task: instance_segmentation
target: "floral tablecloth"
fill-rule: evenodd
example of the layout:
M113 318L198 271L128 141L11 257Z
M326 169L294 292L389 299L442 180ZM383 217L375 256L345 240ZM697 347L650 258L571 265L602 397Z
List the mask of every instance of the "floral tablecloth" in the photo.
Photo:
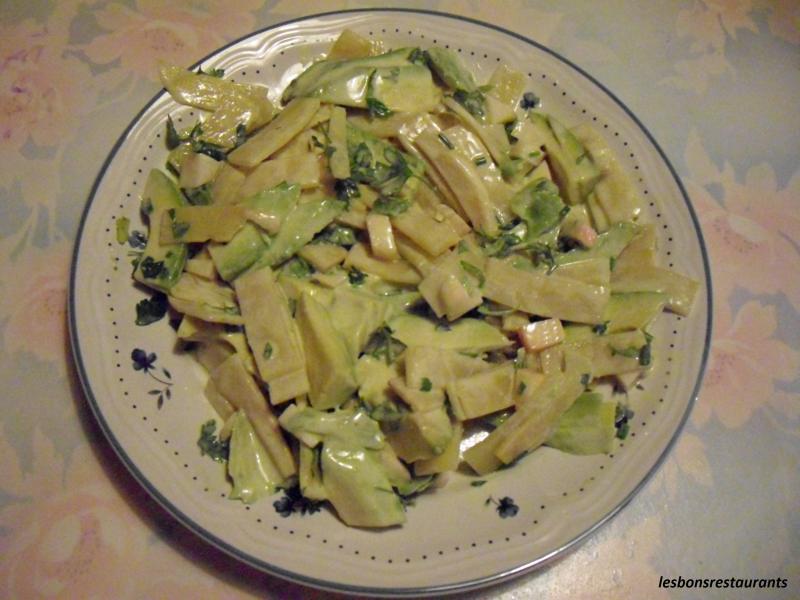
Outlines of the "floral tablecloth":
M669 458L634 501L579 549L546 570L470 596L478 598L565 598L798 597L800 593L800 156L800 4L794 0L702 0L637 2L439 0L392 4L460 14L491 22L541 42L572 60L617 93L658 139L682 178L699 216L711 260L714 290L714 334L706 378L692 416ZM106 1L59 0L51 3L7 0L0 5L0 352L0 598L323 598L331 595L291 584L248 568L202 542L157 506L122 467L94 424L72 366L65 317L69 261L81 212L105 157L131 118L158 90L155 65L158 58L188 65L229 41L257 29L295 17L333 9L381 6L372 2L278 0ZM690 590L659 587L660 578L783 578L786 588L763 590Z

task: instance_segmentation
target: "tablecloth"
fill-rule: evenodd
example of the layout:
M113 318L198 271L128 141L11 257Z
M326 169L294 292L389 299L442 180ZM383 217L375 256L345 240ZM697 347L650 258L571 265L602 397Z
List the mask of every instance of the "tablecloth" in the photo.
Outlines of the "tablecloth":
M545 44L592 74L620 97L653 133L681 177L700 220L710 256L714 293L714 331L706 377L690 419L671 454L648 484L623 511L575 551L548 568L498 586L469 594L474 598L787 598L800 596L800 109L800 5L796 0L546 1L438 0L390 4L460 14L492 23ZM159 89L155 65L159 58L188 66L228 42L257 29L300 16L342 8L385 7L384 3L353 1L314 2L298 0L82 1L37 2L5 0L0 7L0 432L0 598L326 598L335 596L280 580L238 563L187 531L149 498L113 454L89 412L71 361L65 316L69 266L80 215L103 162L129 121ZM767 589L690 589L663 584L693 577L783 579L786 587Z

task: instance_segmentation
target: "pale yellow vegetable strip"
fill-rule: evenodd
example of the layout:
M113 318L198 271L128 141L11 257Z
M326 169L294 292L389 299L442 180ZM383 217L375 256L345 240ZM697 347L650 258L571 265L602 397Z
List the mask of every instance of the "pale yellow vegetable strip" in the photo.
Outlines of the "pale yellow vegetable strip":
M508 464L524 452L537 448L546 441L558 419L572 404L585 387L581 380L584 374L589 372L589 361L575 360L567 357L567 369L558 379L558 383L548 388L548 382L544 382L529 401L519 406L514 414L489 436L496 434L502 440L497 446L494 453L503 463ZM570 363L577 363L583 366L579 368Z
M428 130L417 137L415 143L429 159L455 195L457 202L475 229L491 236L497 235L499 228L496 216L496 210L490 199L487 191L475 169L475 165L471 163L462 156L447 148L435 131Z
M498 165L502 165L508 158L510 149L510 145L504 129L503 125L482 125L462 106L452 98L446 97L443 102L447 108L457 115L464 125L478 136L483 142L489 151L494 160Z
M434 257L428 254L422 249L400 233L396 233L395 240L399 255L415 268L422 276L426 276L433 267L433 263Z
M263 395L251 375L247 372L238 356L233 355L210 374L217 389L233 406L244 411L246 415L282 477L287 478L297 473L294 458L285 440L278 421L272 413Z
M330 144L333 152L330 157L329 162L330 169L333 176L338 179L345 179L350 177L350 165L348 153L346 128L347 126L347 119L346 108L339 106L334 106L331 111L331 116L328 127L328 135L330 139Z
M343 247L327 243L315 243L304 246L298 253L300 257L306 260L318 271L324 272L342 263L347 256L347 250Z
M277 405L308 393L310 386L305 367L299 369L271 379L269 383L269 397L271 405Z
M225 161L211 187L211 195L214 205L223 205L233 203L238 197L238 190L246 179L246 175Z
M173 98L180 103L207 110L215 110L220 107L227 97L252 97L256 92L255 87L236 83L231 81L209 75L195 73L177 66L167 64L162 62L159 66L159 71L161 82ZM265 99L267 89L262 88Z
M223 242L230 241L246 222L245 210L239 206L225 205L218 206L210 205L208 206L182 206L162 213L162 220L160 230L160 244L170 244L188 242L204 242L208 241Z
M432 216L425 212L417 203L411 205L409 209L399 215L392 217L391 221L394 228L401 232L409 239L432 256L438 256L458 243L461 237L453 228L442 214L442 221L438 221Z
M280 287L275 280L272 271L267 267L244 274L235 280L234 285L244 320L246 334L261 378L268 383L273 379L305 367L305 359L296 326L289 310L288 300Z
M389 382L389 386L412 410L422 412L444 406L445 397L444 390L440 387L432 388L424 392L420 387L410 387L406 385L404 378L400 377L394 377Z
M607 286L596 286L553 274L517 269L507 262L492 258L486 261L485 284L482 290L483 296L501 304L532 314L581 323L597 324L602 323L603 313L611 293Z
M468 420L496 412L514 405L513 393L514 375L514 365L510 362L506 362L471 376L455 380L446 385L447 396L455 416L460 421Z
M274 187L284 182L292 184L297 184L303 189L312 189L319 186L323 171L319 158L311 152L303 155L294 155L277 157L263 162L254 169L246 178L237 192L237 197L241 199L247 198L260 192Z
M615 269L622 273L630 268L635 268L641 265L656 265L656 258L657 242L655 224L643 224L641 230L622 251L617 258L615 265Z
M417 285L421 280L420 276L412 266L403 260L392 262L383 261L371 256L365 245L357 242L351 249L345 261L345 267L355 267L363 272L375 275L389 282L407 285Z
M372 253L376 258L386 261L392 261L400 258L395 241L392 225L392 223L387 215L371 213L366 216L366 226Z
M224 163L201 153L188 153L181 162L179 182L179 187L184 188L195 188L214 180L222 167Z
M204 393L206 398L223 421L226 421L235 412L233 407L223 395L217 389L213 379L209 377L204 388Z
M372 55L374 47L372 42L349 29L344 29L332 46L326 58L329 59L350 59L367 57Z
M228 154L228 161L236 166L253 168L286 144L299 133L304 130L321 105L317 98L297 98L289 103L270 123L251 137L243 144Z
M688 277L661 267L645 264L638 266L632 266L619 272L613 271L611 275L611 289L616 292L640 292L647 291L665 293L668 297L666 308L682 316L688 316L700 287L699 282Z
M459 421L453 425L453 433L450 441L441 454L432 458L419 460L414 463L414 474L417 476L422 476L456 470L459 463L459 451L460 445L463 435L463 426Z
M490 78L488 84L492 88L489 93L508 106L513 109L518 105L525 87L525 78L522 73L511 68L506 65L500 65L495 69Z
M179 312L193 316L205 321L238 325L243 324L243 319L239 311L233 291L228 286L196 276L190 273L184 273L179 280L170 290L168 298L171 305Z
M477 357L467 356L456 351L423 346L410 345L405 351L406 379L407 386L413 389L420 389L425 378L431 382L433 388L440 388L457 379L464 378L489 369L495 366Z

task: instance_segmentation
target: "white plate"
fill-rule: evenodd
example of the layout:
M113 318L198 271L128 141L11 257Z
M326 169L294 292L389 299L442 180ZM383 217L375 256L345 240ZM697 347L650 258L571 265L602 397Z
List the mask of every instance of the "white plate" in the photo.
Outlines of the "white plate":
M232 44L202 61L203 68L220 67L237 81L266 83L277 94L310 61L322 53L345 26L395 47L440 45L458 51L484 81L501 62L527 74L528 88L542 98L544 108L569 124L589 122L604 134L630 172L647 203L647 218L659 226L661 262L705 283L690 318L666 315L657 322L654 372L631 398L636 414L628 437L610 456L572 457L543 447L512 468L493 475L483 487L471 487L468 476L454 476L447 487L418 499L403 528L377 532L347 528L330 512L281 518L268 500L250 507L225 498L228 488L221 466L200 455L196 444L200 424L213 415L202 394L203 372L189 357L174 353L174 334L165 321L144 328L134 325L134 304L144 296L131 285L129 249L115 242L115 218L125 216L138 225L139 197L149 169L165 164L164 125L167 114L186 127L197 116L161 93L140 112L117 143L98 178L84 214L72 266L70 297L70 326L75 357L89 403L114 449L143 486L182 523L211 543L246 562L271 573L314 586L375 595L414 595L472 589L539 567L568 551L618 511L647 480L669 449L692 407L705 362L710 334L710 287L707 261L697 221L683 189L662 151L634 115L613 95L576 66L530 40L486 24L430 12L381 10L325 14L271 27ZM515 518L501 518L487 498L513 497L520 510ZM132 369L131 353L136 347L158 355L151 371ZM158 393L171 391L158 409Z

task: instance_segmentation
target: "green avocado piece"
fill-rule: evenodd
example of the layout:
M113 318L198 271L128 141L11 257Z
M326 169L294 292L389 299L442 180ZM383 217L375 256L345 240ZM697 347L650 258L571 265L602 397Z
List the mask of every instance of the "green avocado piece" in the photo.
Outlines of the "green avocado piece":
M230 282L252 265L263 253L267 246L265 239L266 235L253 223L248 222L242 228L229 242L222 244L211 243L207 245L217 271L224 280Z
M553 147L546 144L545 148L551 158L551 165L557 180L569 204L580 204L593 189L601 176L600 171L586 149L574 135L562 124L552 116L547 116L547 122L560 147L561 152L553 152Z
M599 235L595 244L590 248L585 249L579 248L556 256L556 264L561 265L598 257L612 259L616 259L642 228L633 222L621 222L615 224L607 231Z
M334 198L323 198L311 200L298 205L286 215L278 233L270 239L270 245L254 264L253 269L257 269L265 266L275 266L289 259L304 246L312 240L315 235L331 223L346 207L346 203Z
M402 524L405 520L405 514L399 498L393 488L393 480L397 483L399 479L397 471L402 465L389 466L385 456L388 447L377 423L364 410L341 410L329 412L308 407L302 408L292 405L280 417L281 426L298 438L302 445L319 449L319 461L324 489L324 495L333 505L341 519L350 526L363 527L384 527Z
M558 189L549 179L541 178L533 181L513 196L511 200L512 211L526 222L527 226L526 241L533 241L548 232L556 231L564 216L565 205L561 199Z
M305 96L318 97L324 101L347 106L366 106L367 87L371 72L378 68L389 68L407 66L411 64L408 58L413 49L403 48L376 56L354 59L340 59L322 60L313 64L290 83L283 95L282 102L287 102L297 97Z
M270 455L261 442L244 412L240 410L232 417L232 424L227 469L233 483L230 499L238 499L247 504L253 503L265 496L273 494L284 481Z
M208 247L216 268L222 278L227 281L232 281L257 261L265 252L270 242L269 236L253 223L248 222L242 228L227 244L209 244ZM240 205L257 210L262 214L271 214L282 222L291 211L296 207L300 192L299 185L288 185L284 183L275 187L258 193L242 201Z
M611 451L616 433L615 422L616 402L604 401L601 394L593 392L585 392L578 397L573 404L559 419L552 433L544 444L572 454L584 455L607 453Z
M187 204L174 182L166 174L154 168L149 174L142 197L142 211L148 218L148 239L143 252L137 263L134 273L135 280L149 287L166 292L177 282L181 275L187 256L187 248L185 243L168 244L162 245L160 241L160 229L163 212Z
M354 366L354 359L345 342L334 326L328 310L308 293L300 295L295 318L306 354L306 367L310 386L309 397L313 407L322 410L338 407L348 400L357 389Z
M464 66L456 53L448 49L439 47L432 47L425 52L430 65L433 70L446 85L453 90L463 90L467 92L472 92L477 90L478 86L472 73Z
M477 319L463 318L445 328L441 328L433 321L411 314L402 314L390 320L388 324L392 331L392 337L407 345L427 346L442 349L480 352L507 347L512 342L496 328L482 320Z

